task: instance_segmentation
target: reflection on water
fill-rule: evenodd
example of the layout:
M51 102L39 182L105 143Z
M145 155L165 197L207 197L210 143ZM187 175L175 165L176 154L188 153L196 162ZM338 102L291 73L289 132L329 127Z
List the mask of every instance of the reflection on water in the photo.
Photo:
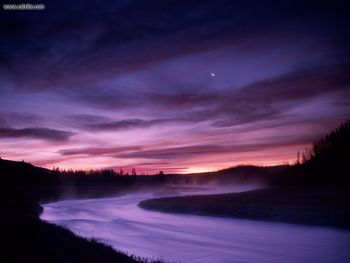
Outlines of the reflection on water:
M151 193L135 193L116 198L62 201L44 205L44 212L41 219L67 227L75 233L86 237L98 239L111 245L117 249L139 256L154 258L161 258L167 261L198 262L349 262L350 254L348 247L350 240L350 232L322 227L314 227L246 220L160 213L148 211L138 208L138 202L153 197Z

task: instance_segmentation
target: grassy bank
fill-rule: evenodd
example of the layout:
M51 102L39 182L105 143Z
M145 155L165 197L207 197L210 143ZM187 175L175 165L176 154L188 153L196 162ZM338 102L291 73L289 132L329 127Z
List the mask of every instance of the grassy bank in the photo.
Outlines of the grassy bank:
M278 189L257 190L246 192L215 195L175 197L154 199L146 200L139 203L140 208L173 213L183 213L204 215L211 216L222 216L236 218L273 221L291 223L311 225L330 226L350 229L350 206L348 203L350 196L348 189L331 189L317 188L299 189L301 188L285 189L280 188Z
M20 217L9 217L4 226L4 231L2 231L2 250L1 257L3 262L68 262L125 262L130 263L139 261L121 253L116 252L110 247L91 240L87 240L76 236L70 231L54 225L43 222L34 217L28 216L22 216Z
M124 262L131 263L142 262L138 260L117 252L110 247L99 243L76 236L70 231L54 225L49 224L40 220L39 215L42 208L35 202L27 199L27 201L20 204L18 202L14 204L11 200L5 200L2 212L2 217L1 221L2 233L1 238L2 240L0 262L95 262Z

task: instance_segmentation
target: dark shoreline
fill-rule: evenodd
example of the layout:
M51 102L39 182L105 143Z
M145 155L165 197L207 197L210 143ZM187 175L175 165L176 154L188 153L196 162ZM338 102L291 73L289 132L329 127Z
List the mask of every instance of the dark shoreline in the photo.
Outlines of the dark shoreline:
M53 224L48 223L40 219L40 215L43 209L36 201L30 201L19 203L6 199L3 211L6 217L1 219L3 228L2 236L4 245L2 245L3 252L0 258L2 262L24 262L28 261L33 262L91 262L119 262L134 263L145 262L145 259L129 256L115 250L110 246L97 241L77 236L69 230Z
M244 219L299 224L304 225L333 227L350 230L350 206L348 202L350 199L350 191L347 189L331 189L308 188L304 189L296 188L280 188L276 189L255 190L246 192L214 195L190 196L149 199L139 203L140 208L170 213L176 213Z
M71 231L59 226L45 222L40 219L40 215L43 209L39 203L56 201L68 196L73 196L71 189L75 190L74 195L75 198L93 198L121 194L126 188L116 184L103 185L95 184L96 185L81 184L74 187L61 184L48 170L41 168L35 167L27 163L4 160L0 159L0 176L3 183L2 199L1 234L1 251L0 262L26 262L45 263L49 262L58 263L69 263L84 262L88 263L105 262L109 263L116 262L134 263L147 262L156 262L134 256L129 256L115 250L110 246L96 241L77 236Z

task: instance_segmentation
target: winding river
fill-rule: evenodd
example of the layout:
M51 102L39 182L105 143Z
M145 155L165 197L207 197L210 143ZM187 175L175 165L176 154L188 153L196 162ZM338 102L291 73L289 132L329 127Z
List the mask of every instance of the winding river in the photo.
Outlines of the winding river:
M44 204L44 211L41 218L46 221L66 227L78 235L95 239L108 244L119 250L133 255L155 259L162 259L167 262L287 262L350 262L350 232L326 227L313 227L288 224L192 215L169 214L144 210L137 206L139 201L154 197L152 193L139 193L127 194L121 197L77 200L67 200ZM195 191L191 193L199 193Z

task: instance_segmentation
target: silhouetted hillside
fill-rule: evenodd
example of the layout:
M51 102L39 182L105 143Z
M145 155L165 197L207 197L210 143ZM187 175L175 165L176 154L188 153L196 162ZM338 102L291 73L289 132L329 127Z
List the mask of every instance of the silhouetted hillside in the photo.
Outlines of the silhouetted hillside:
M304 159L303 168L314 175L318 176L318 178L326 183L339 184L350 184L350 120L341 124L339 127L332 131L322 138L314 142L311 149L304 154Z
M51 171L47 169L43 168L36 167L29 163L0 159L1 178L2 182L9 184L18 185L37 185L39 181L44 181L48 183L54 179L49 177Z

